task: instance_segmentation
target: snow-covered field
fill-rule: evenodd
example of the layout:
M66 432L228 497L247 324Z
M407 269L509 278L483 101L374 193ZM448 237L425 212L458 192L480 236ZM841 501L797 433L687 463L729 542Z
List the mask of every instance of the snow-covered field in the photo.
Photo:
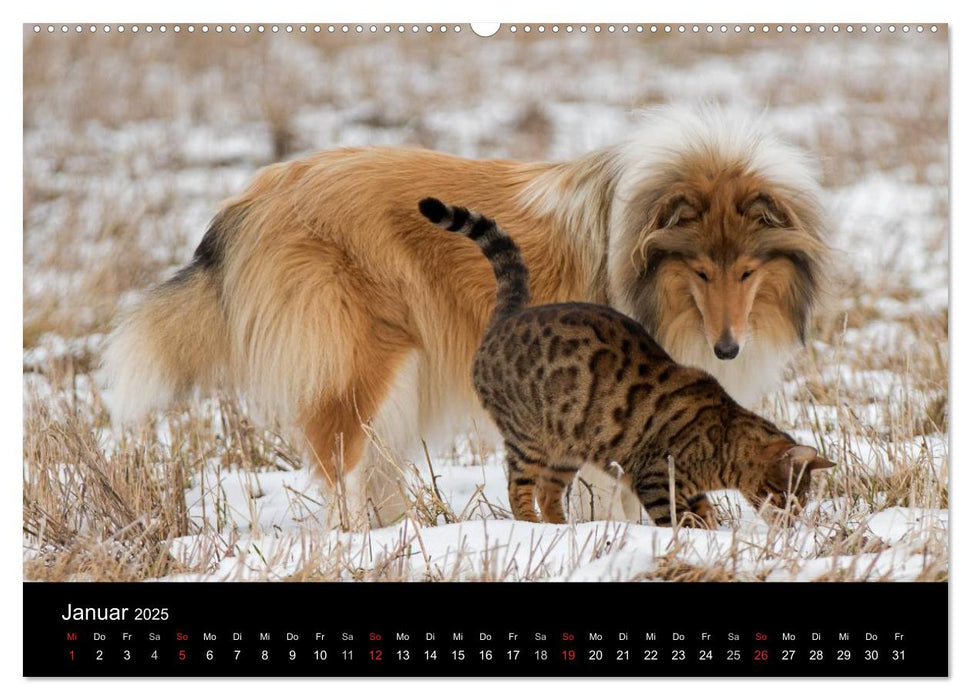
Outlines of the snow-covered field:
M26 35L24 62L24 576L36 580L938 580L948 577L948 48L945 34L700 35L501 33L484 40L464 29L461 34L319 35ZM235 398L209 397L174 409L137 434L112 430L93 377L107 328L118 307L186 262L221 200L239 190L260 166L308 150L367 144L409 144L477 157L568 158L620 139L636 121L635 109L666 101L716 100L764 111L773 127L820 158L837 262L833 299L817 321L812 341L762 412L839 463L816 481L813 503L792 530L769 529L733 492L716 494L722 527L710 532L606 521L541 526L510 520L501 456L467 435L451 451L410 467L418 477L408 518L390 526L352 534L326 528L327 508L294 443L276 426L254 424Z

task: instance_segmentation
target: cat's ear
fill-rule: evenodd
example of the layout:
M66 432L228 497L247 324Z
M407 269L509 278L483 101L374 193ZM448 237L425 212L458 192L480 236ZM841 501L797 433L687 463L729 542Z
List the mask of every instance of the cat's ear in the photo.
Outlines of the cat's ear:
M775 465L786 474L790 471L800 472L804 469L811 471L828 468L835 466L834 462L818 454L817 448L804 445L794 445L785 439L768 444L762 451L761 456L764 461Z
M776 465L781 477L786 480L797 478L804 473L810 473L815 470L834 467L835 463L818 454L816 448L803 445L796 445L785 451L781 456Z
M829 468L836 466L834 462L818 454L818 451L812 447L802 445L798 445L786 451L786 456L790 459L794 467L805 468L811 471Z
M817 456L807 464L810 471L813 471L819 469L826 469L834 467L836 463L822 456Z
M803 445L796 445L787 450L784 456L793 466L797 466L801 468L807 466L813 460L817 458L818 452L815 448Z
M761 452L761 458L764 463L772 463L786 461L785 454L790 448L795 449L791 441L785 440L780 440L766 445Z

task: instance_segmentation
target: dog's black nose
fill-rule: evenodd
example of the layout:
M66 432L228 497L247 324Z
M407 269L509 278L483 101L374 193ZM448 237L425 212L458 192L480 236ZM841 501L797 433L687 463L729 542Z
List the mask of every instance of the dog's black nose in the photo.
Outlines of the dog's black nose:
M721 338L714 346L714 352L717 358L723 360L728 360L733 359L738 355L739 349L737 342L728 338Z

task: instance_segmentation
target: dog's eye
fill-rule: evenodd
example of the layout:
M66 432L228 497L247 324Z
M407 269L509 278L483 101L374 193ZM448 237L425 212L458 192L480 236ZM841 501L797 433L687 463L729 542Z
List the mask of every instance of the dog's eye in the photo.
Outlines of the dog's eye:
M700 279L706 282L707 282L709 278L708 277L705 273L700 271L696 271L696 273Z
M746 270L741 276L741 281L745 281L747 279L751 276L753 271L751 270Z

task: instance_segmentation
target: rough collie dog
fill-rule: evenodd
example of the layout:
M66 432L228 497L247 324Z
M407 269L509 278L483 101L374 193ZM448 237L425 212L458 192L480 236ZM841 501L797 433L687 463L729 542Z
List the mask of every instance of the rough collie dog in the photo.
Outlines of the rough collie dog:
M262 417L297 427L327 483L351 496L354 512L384 523L402 512L404 488L400 466L421 455L422 442L439 445L475 420L488 426L472 391L471 361L495 301L496 282L486 259L463 241L446 238L416 210L417 201L429 196L464 204L498 220L519 245L531 275L535 304L575 300L609 304L640 321L677 361L710 371L739 402L749 405L777 381L782 367L804 339L820 286L826 252L817 177L804 154L766 131L757 120L715 108L656 110L630 140L562 164L468 159L428 151L380 147L335 150L264 168L244 193L225 203L201 241L190 264L148 294L121 319L105 350L109 406L116 419L129 420L199 389L222 385L239 391Z

